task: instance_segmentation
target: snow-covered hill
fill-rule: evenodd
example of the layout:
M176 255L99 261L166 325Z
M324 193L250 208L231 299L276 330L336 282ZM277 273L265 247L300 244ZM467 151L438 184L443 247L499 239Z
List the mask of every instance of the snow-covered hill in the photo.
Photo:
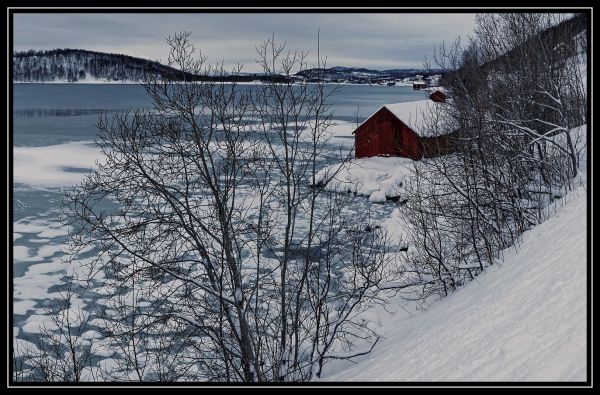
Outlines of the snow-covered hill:
M63 83L81 82L86 83L112 83L116 82L139 83L148 74L170 79L181 80L183 76L181 72L171 67L157 62L131 56L78 49L54 49L56 50L38 51L31 50L13 53L13 81L17 82L50 83L48 82ZM391 79L412 77L416 75L427 76L443 74L447 70L439 69L397 69L380 71L358 68L334 67L327 69L310 69L301 71L293 75L291 79L302 79L330 81L340 81L347 80L352 82L365 84L372 83L377 84ZM277 80L281 82L288 79L283 76L272 76L267 73L249 73L245 72L232 74L227 76L216 76L210 77L216 80L244 82ZM187 74L185 79L207 78Z
M396 314L386 319L382 317L381 330L387 336L375 348L372 353L355 360L356 364L347 362L330 365L323 376L323 380L350 381L586 381L586 192L582 186L559 201L550 219L524 234L522 242L518 249L507 252L503 263L490 268L472 282L448 297L433 304L428 311L410 314L398 306Z
M174 69L156 62L124 55L74 49L56 49L58 50L17 52L13 54L13 80L17 82L92 82L101 81L105 82L126 81L140 82L146 74L165 76L169 76L181 73Z

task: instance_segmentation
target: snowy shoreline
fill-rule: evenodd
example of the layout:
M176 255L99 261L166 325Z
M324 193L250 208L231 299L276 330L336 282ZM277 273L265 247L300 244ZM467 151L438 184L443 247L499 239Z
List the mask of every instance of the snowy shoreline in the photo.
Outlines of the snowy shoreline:
M406 178L413 174L414 166L418 163L411 159L398 157L372 157L349 160L345 163L328 166L317 173L316 178L322 184L328 181L325 186L325 190L342 193L352 193L367 197L371 203L384 203L390 199L402 199L402 187Z

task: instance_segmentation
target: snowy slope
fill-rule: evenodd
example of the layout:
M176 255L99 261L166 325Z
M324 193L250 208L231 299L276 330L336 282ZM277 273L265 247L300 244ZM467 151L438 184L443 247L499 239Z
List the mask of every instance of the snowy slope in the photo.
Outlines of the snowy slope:
M381 330L386 336L371 353L356 360L357 364L331 365L323 380L350 381L585 381L586 374L586 191L581 187L563 199L552 218L524 234L523 241L518 251L507 251L503 265L492 266L487 272L452 295L434 304L431 309L408 318L400 312L383 323Z

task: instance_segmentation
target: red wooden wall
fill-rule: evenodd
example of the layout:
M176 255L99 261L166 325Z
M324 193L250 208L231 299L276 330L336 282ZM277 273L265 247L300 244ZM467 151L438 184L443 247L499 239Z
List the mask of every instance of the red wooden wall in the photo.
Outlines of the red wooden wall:
M355 154L356 158L379 156L398 156L411 158L418 161L423 155L423 146L418 135L402 122L395 117L388 109L382 108L355 131Z

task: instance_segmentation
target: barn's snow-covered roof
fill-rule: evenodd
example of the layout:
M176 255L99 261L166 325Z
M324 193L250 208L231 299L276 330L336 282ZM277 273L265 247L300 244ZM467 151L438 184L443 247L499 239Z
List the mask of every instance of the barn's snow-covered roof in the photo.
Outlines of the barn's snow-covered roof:
M444 103L435 102L429 99L424 100L387 104L385 104L376 111L359 126L360 127L368 121L376 114L384 108L388 110L397 118L421 137L433 137L449 133L454 131L442 126L444 123Z

